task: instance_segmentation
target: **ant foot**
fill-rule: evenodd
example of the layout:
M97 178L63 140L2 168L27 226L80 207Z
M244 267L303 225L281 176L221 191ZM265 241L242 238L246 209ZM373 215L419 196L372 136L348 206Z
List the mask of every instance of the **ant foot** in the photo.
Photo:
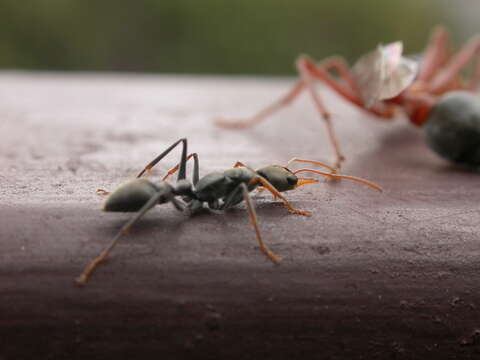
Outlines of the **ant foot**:
M272 261L274 263L277 265L281 264L282 261L283 260L273 254L270 254L269 257Z
M280 258L272 252L272 251L265 247L260 247L260 248L265 255L275 264L277 265L281 264L282 260L281 258Z
M85 286L87 282L88 278L85 274L82 274L74 280L77 286Z
M290 209L290 212L297 215L310 216L311 216L311 212L307 210L294 209Z

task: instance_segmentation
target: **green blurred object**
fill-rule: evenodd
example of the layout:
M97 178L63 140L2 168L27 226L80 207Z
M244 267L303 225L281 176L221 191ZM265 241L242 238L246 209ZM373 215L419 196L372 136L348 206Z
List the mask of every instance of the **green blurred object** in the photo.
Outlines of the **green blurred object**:
M437 22L449 25L443 10L435 0L380 1L376 0L241 0L235 1L203 0L142 0L138 1L46 0L19 1L15 0L1 0L0 5L0 67L29 69L160 72L183 73L264 74L293 74L293 61L299 53L306 53L317 59L339 53L351 61L380 42L388 42L401 39L406 43L406 52L418 52L424 47L431 29Z

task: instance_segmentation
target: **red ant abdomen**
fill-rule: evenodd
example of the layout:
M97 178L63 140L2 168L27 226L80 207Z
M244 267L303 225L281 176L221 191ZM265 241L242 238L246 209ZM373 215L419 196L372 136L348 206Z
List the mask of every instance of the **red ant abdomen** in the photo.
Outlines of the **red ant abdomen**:
M437 153L444 158L455 163L474 168L480 169L480 97L476 94L464 91L453 91L443 96L432 109L425 123L426 140L430 147Z

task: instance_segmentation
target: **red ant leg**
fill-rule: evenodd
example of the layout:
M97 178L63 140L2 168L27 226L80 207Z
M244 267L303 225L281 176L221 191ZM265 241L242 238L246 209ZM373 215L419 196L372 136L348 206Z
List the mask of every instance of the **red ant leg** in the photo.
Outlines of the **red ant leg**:
M297 68L301 76L301 80L297 82L289 92L277 101L263 109L252 117L244 120L234 121L226 121L222 119L217 119L216 123L221 126L227 127L242 128L252 126L266 118L282 108L288 105L307 87L313 97L315 105L324 119L326 118L328 132L337 157L337 167L344 160L330 120L329 115L319 97L312 84L312 77L323 82L347 100L368 112L378 117L385 118L391 118L394 114L393 110L394 105L383 103L378 104L371 108L365 108L357 90L355 81L345 61L339 57L328 58L318 65L305 56L300 56L297 60ZM344 82L339 82L329 74L330 69L337 71L340 78Z
M407 91L403 93L403 109L407 116L408 116L412 123L418 126L422 126L426 120L432 108L438 100L436 95L425 93L416 93Z
M480 86L480 59L476 58L478 59L475 59L475 66L472 80L471 81L467 86L469 90L473 91L477 90Z
M457 82L459 74L462 70L473 59L475 62L475 57L480 55L480 37L478 36L473 38L459 51L453 56L443 70L438 73L432 80L429 86L430 92L437 94L443 93L451 89L453 84ZM480 72L478 64L475 73L475 75L472 81L473 85L479 82Z
M265 119L279 110L294 101L297 96L301 94L305 87L304 82L300 79L288 93L272 104L267 106L252 117L243 120L233 121L226 121L222 119L217 119L216 123L221 126L236 128L244 128L252 126ZM328 58L322 62L319 66L324 67L328 73L329 68L334 68L338 72L340 76L346 79L346 83L350 86L350 90L354 92L355 84L354 79L350 74L348 67L343 59L339 57L331 57L333 58Z
M350 70L343 59L339 57L330 58L323 62L317 65L310 59L304 55L304 59L307 63L308 69L315 78L325 83L346 100L367 112L368 112L380 118L388 119L393 117L394 113L393 110L394 106L385 102L381 102L370 108L366 108L364 105L360 95L354 78L352 75ZM331 69L335 69L339 74L342 80L348 84L348 88L341 85L345 85L340 83L327 72Z
M336 71L340 79L344 81L343 91L347 94L350 90L350 97L358 97L358 90L356 82L351 72L347 63L343 57L337 56L327 58L314 66L318 69L321 69L329 74L332 70Z
M379 117L386 118L391 118L393 114L390 107L385 108L385 105L378 105L370 109L365 109L358 95L355 81L344 59L340 57L332 57L326 59L314 67L325 73L325 77L320 77L315 73L316 78L324 81L347 100L369 112ZM223 119L217 119L216 123L221 126L235 128L244 128L252 126L272 115L276 112L292 103L296 98L305 88L304 82L300 79L292 88L288 93L272 104L266 107L250 118L234 121L227 121ZM337 83L336 79L327 74L332 70L336 70L343 83ZM323 78L328 78L328 82Z
M306 56L300 56L297 61L297 68L309 91L316 107L322 117L325 121L330 141L334 149L337 159L335 166L340 169L341 163L344 159L330 119L330 115L326 109L312 83L312 77L320 80L330 87L348 101L369 112L379 117L390 118L394 115L394 105L384 103L372 108L365 108L362 101L355 88L356 86L353 77L343 61L338 62L338 58L328 59L330 67L334 66L338 70L340 75L344 74L348 74L344 81L351 82L352 89L347 89L339 83L322 68L322 63L318 66L310 59ZM324 62L323 67L326 67Z
M435 74L449 59L449 48L448 50L449 35L447 31L444 27L438 26L432 32L429 42L421 60L421 66L416 81L426 82L430 81Z
M313 84L314 77L312 76L311 67L316 65L305 56L300 56L297 61L296 65L301 77L307 88L311 96L315 106L323 119L327 128L328 135L335 152L336 158L335 166L338 170L341 166L341 164L345 159L341 151L340 146L335 133L329 112L326 109L320 97ZM328 76L327 84L333 87L337 92L340 87Z
M388 119L394 116L392 104L385 103L381 102L370 108L365 108L355 79L347 63L343 57L338 56L334 56L324 60L318 64L314 65L315 69L312 69L312 73L320 80L325 81L325 76L328 75L330 79L336 83L338 87L334 87L334 90L346 100L366 111L378 117ZM341 83L331 76L330 74L332 70L336 71L339 78L343 82ZM318 74L316 70L324 74ZM333 87L331 83L327 83Z
M217 119L215 124L225 127L240 128L244 128L252 126L268 117L282 108L288 105L301 93L304 88L304 84L303 81L298 81L288 93L272 104L268 106L260 111L255 115L253 117L242 120L234 121L226 121L222 119Z

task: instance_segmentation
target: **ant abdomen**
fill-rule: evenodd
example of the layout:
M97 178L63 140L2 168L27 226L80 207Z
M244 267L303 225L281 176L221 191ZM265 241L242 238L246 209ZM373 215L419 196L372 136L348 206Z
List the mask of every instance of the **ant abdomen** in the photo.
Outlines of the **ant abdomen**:
M159 190L153 183L146 179L135 179L121 185L115 190L112 193L105 202L104 207L104 211L111 212L135 212L140 210Z
M432 109L425 124L426 140L430 147L442 157L455 163L461 164L469 167L480 168L480 97L476 94L464 91L453 91L443 96Z

